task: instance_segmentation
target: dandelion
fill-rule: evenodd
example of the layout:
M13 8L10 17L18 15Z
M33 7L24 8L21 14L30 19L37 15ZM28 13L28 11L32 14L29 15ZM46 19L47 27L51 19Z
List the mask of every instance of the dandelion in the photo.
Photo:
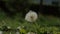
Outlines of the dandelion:
M37 13L31 10L26 14L25 19L25 20L31 22L35 22L37 19L38 18Z

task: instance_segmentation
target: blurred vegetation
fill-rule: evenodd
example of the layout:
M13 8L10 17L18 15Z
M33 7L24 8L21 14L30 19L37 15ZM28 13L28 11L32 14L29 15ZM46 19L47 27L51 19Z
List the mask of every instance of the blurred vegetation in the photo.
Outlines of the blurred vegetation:
M30 23L24 20L24 18L21 17L21 14L17 14L14 16L14 18L9 18L9 17L7 17L4 12L0 12L0 28L1 26L6 25L6 26L10 26L12 29L16 29L18 26L20 26L24 28L21 29L21 32L26 33L29 31L37 32L38 34L44 34L44 33L47 33L47 32L51 34L52 33L52 34L57 34L57 33L60 34L59 32L60 32L60 29L59 29L60 27L59 26L60 26L60 19L56 17L53 17L53 16L44 16L40 14L38 20L34 24ZM2 11L2 10L1 10ZM24 26L24 27L23 27Z

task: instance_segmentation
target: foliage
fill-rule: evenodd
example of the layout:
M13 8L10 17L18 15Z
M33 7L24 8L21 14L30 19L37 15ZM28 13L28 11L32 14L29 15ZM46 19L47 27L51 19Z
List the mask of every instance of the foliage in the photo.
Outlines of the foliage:
M0 15L0 24L1 26L0 27L4 25L9 26L13 29L15 29L19 26L21 26L22 28L23 29L19 32L23 32L26 33L32 31L33 32L37 32L38 34L42 33L41 34L47 33L45 32L56 34L60 32L60 31L59 27L56 27L55 24L60 24L60 19L56 18L58 17L49 16L51 17L47 16L40 15L39 19L35 22L33 23L28 22L24 20L24 17L23 19L20 13L19 15L19 13L14 16L14 18L9 18L3 13L5 12L1 12ZM57 22L57 20L58 20L58 21ZM52 26L51 27L51 25L52 25ZM25 27L23 27L23 26L24 26Z

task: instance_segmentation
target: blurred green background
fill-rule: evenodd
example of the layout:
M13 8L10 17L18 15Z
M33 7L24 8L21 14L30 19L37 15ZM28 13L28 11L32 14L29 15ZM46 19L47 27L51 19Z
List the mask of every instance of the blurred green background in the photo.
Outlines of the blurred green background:
M30 24L29 22L25 21L24 16L25 18L25 15L28 11L30 9L28 9L32 4L39 5L40 5L40 2L35 2L37 1L33 2L30 0L0 0L2 1L1 5L2 8L0 8L0 28L5 25L6 26L10 26L12 28L10 29L15 29L19 26L21 26L24 34L25 33L26 33L30 31L35 32L37 32L37 34L47 34L45 33L54 34L60 34L60 18L50 15L49 16L45 15L44 15L40 13L39 13L38 17L39 16L36 22L34 23L36 24ZM6 5L4 6L8 8L4 10L3 6L4 7L2 4L4 4ZM3 3L3 2L4 2L5 3ZM41 1L41 3L42 3L42 2ZM9 13L10 13L10 14L9 15ZM23 28L23 26L24 26L24 27ZM23 29L24 29L24 30L23 31ZM20 30L20 32L21 32L21 31ZM24 32L25 31L27 32ZM5 33L4 32L4 34L5 34ZM9 34L9 33L8 32L8 34Z

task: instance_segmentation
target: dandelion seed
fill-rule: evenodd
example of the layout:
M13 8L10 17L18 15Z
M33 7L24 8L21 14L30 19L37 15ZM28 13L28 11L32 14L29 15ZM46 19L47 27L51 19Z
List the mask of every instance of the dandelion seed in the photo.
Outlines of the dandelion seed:
M31 22L35 22L36 21L38 17L37 13L31 10L26 14L25 19L25 20Z

